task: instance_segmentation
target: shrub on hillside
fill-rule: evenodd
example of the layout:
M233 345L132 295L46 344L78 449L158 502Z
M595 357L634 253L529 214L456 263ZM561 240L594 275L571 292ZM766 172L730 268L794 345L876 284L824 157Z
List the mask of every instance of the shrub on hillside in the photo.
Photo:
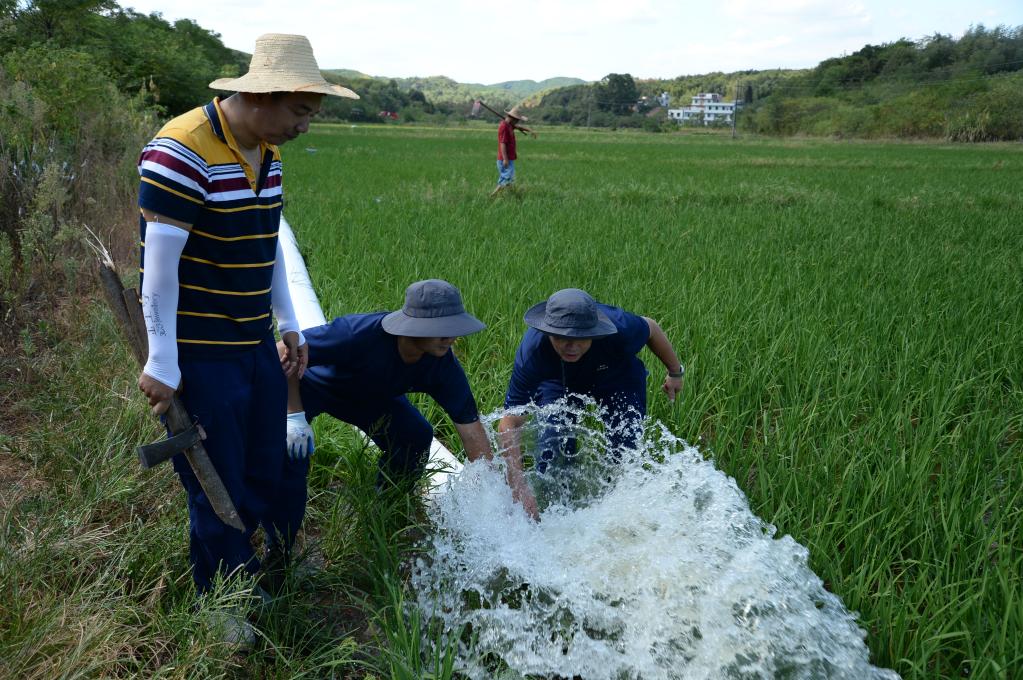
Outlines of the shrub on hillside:
M1023 118L1020 113L1023 109L1023 76L1017 75L995 80L989 89L981 95L975 96L969 101L969 105L958 108L949 113L945 121L944 136L951 141L964 141L968 142L1000 140L1023 140Z
M134 161L145 139L156 128L156 121L128 97L118 92L104 71L84 53L68 49L53 49L39 45L7 53L0 64L0 167L0 227L6 252L0 260L0 279L4 293L0 304L13 309L25 299L74 286L83 223L103 234L110 235L117 225L130 225L136 179ZM132 242L122 233L109 240Z

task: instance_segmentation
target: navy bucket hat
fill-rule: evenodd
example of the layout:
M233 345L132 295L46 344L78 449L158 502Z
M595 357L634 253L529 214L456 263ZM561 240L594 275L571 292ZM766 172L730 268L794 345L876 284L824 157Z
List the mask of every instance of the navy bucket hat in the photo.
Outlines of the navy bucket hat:
M469 335L484 329L486 325L466 312L458 288L447 282L436 278L412 283L406 290L405 303L402 309L386 315L382 321L383 330L392 335L414 337L459 337Z
M588 293L579 289L570 288L561 290L551 295L547 301L536 304L525 313L524 320L527 325L546 333L563 337L580 338L597 338L604 337L617 333L617 329L605 313L599 310L596 302Z

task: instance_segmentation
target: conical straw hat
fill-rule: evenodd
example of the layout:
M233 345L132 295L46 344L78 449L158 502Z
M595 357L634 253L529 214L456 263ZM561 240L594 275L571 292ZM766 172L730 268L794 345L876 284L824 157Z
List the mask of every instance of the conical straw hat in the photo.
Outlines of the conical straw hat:
M509 110L505 110L506 115L508 115L521 121L528 121L527 117L521 113L519 106L515 106Z
M358 99L358 95L348 88L326 82L320 72L309 41L305 36L269 33L257 38L249 69L245 75L238 78L221 78L210 83L209 87L213 89L255 93L284 92L309 92Z

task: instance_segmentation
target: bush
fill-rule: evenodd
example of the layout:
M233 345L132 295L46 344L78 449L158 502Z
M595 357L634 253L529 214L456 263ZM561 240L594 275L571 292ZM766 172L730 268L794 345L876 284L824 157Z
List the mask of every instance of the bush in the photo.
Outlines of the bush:
M14 309L29 299L74 288L81 247L82 224L89 224L103 236L118 232L109 242L121 244L121 255L126 255L134 241L123 233L133 226L133 196L137 179L133 165L143 143L156 126L155 121L130 98L118 93L106 73L82 52L34 46L5 54L0 72L0 232L6 240L11 259L0 262L0 278L4 293L0 305Z
M981 96L977 96L970 100L967 106L955 109L945 118L944 135L950 141L961 141L968 142L1002 140L1023 140L1023 119L1019 113L1023 108L1023 77L1017 76L995 81L991 88Z
M667 121L662 117L653 117L645 116L641 127L644 131L657 133L665 131L665 124Z

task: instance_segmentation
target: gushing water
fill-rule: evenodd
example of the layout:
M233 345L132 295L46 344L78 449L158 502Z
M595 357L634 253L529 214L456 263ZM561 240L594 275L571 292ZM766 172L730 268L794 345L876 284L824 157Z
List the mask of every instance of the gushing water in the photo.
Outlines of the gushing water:
M457 636L459 671L474 679L575 676L591 680L651 680L657 678L810 678L897 679L895 672L870 666L864 633L836 596L828 592L807 564L808 551L789 536L775 538L775 528L754 516L736 483L659 424L649 423L636 448L607 452L607 441L592 412L561 405L531 412L541 420L572 418L577 422L577 455L529 477L543 513L536 524L513 501L501 464L470 463L429 509L435 528L413 573L420 611L445 631L445 643ZM524 442L538 438L525 432Z

